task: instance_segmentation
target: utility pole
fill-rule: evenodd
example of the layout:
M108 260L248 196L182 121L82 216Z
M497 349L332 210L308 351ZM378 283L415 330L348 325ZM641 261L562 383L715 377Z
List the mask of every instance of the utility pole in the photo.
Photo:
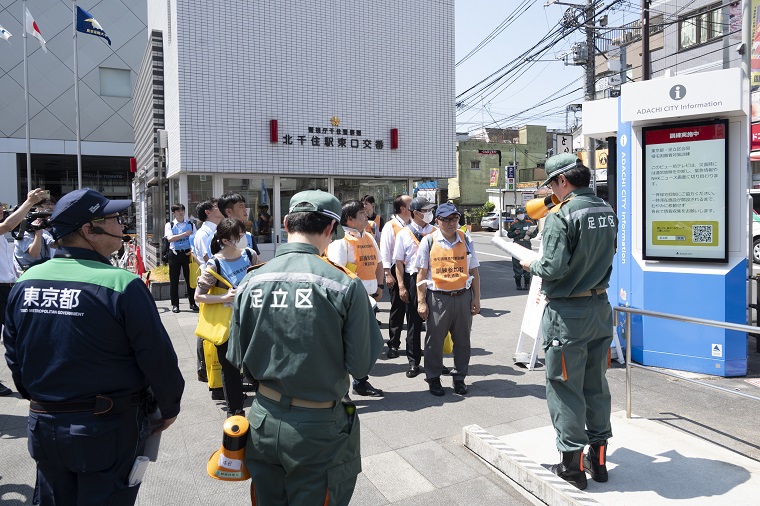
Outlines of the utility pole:
M651 73L649 53L649 9L651 0L641 0L641 26L642 48L642 82L651 79Z
M595 18L595 13L593 0L586 0L585 10L584 14L586 34L587 58L585 73L585 94L584 101L593 101L595 98L595 34L594 30ZM587 155L587 163L591 173L591 189L596 194L595 157L595 141L584 133L585 143L584 142Z

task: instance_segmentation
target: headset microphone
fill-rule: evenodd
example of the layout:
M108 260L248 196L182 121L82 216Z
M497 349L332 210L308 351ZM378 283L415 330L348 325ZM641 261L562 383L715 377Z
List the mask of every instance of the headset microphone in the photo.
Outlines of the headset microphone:
M101 235L107 235L111 237L118 238L122 239L124 237L122 235L118 235L112 234L104 230L103 228L96 226L92 225L91 229L94 234Z

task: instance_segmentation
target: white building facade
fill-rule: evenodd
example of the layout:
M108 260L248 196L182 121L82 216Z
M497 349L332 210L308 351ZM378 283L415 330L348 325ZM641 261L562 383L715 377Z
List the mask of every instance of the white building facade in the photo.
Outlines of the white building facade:
M111 0L104 2L82 0L77 4L97 19L112 41L110 47L102 38L78 33L80 123L83 175L83 186L98 189L111 198L128 198L131 194L130 160L134 151L132 90L147 43L147 5L145 1ZM48 53L43 52L38 41L30 36L27 40L30 107L32 186L48 188L55 199L77 187L76 132L74 85L74 51L72 37L72 2L57 0L34 0L26 3L47 43ZM11 33L10 44L0 39L0 171L3 183L0 187L0 201L13 204L23 201L27 192L24 71L23 60L23 4L21 0L0 2L0 24Z
M412 191L417 180L452 177L455 167L454 64L454 0L354 2L348 0L314 1L235 0L222 3L199 3L170 0L148 0L148 29L162 34L161 51L152 51L153 59L161 64L163 80L153 79L153 89L137 91L135 111L144 110L143 102L163 117L167 141L165 150L152 135L143 136L150 145L136 145L138 169L133 189L140 200L151 203L152 209L145 208L139 231L147 251L156 245L158 224L167 217L167 205L182 201L192 217L199 202L234 190L245 197L254 234L259 204L267 203L274 218L274 231L268 236L256 235L265 258L272 256L278 244L288 240L281 226L291 195L304 189L317 188L334 193L341 201L370 194L376 198L379 213L389 217L395 195ZM136 123L136 138L141 138L139 128L160 129L154 124ZM143 63L143 71L157 73L158 64ZM163 100L157 98L157 88L162 87Z

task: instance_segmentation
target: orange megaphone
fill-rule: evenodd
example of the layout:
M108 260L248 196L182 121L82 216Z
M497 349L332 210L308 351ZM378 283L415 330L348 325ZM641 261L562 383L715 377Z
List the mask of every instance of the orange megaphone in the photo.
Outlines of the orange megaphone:
M525 204L526 211L529 217L535 220L541 219L551 212L553 208L562 202L553 194L550 195L545 197L532 199Z
M250 475L243 460L247 436L249 429L249 424L245 417L236 415L226 419L223 427L224 431L222 445L219 450L213 453L207 464L207 473L213 478L224 481L244 481L249 479Z

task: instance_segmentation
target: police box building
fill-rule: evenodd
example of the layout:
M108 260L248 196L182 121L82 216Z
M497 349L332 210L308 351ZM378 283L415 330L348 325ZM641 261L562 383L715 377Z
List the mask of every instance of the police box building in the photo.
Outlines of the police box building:
M238 192L246 198L250 228L255 235L265 260L272 257L278 245L288 241L282 223L291 195L306 189L321 189L335 194L341 201L373 195L377 213L390 217L394 196L412 192L417 180L453 177L455 166L454 67L454 0L355 2L344 0L297 2L235 0L216 4L149 0L148 5L148 43L135 91L135 154L138 169L132 188L138 203L138 232L151 264L172 202L183 202L192 218L198 203L227 192ZM257 215L264 204L273 218L273 229L263 234L257 227Z

